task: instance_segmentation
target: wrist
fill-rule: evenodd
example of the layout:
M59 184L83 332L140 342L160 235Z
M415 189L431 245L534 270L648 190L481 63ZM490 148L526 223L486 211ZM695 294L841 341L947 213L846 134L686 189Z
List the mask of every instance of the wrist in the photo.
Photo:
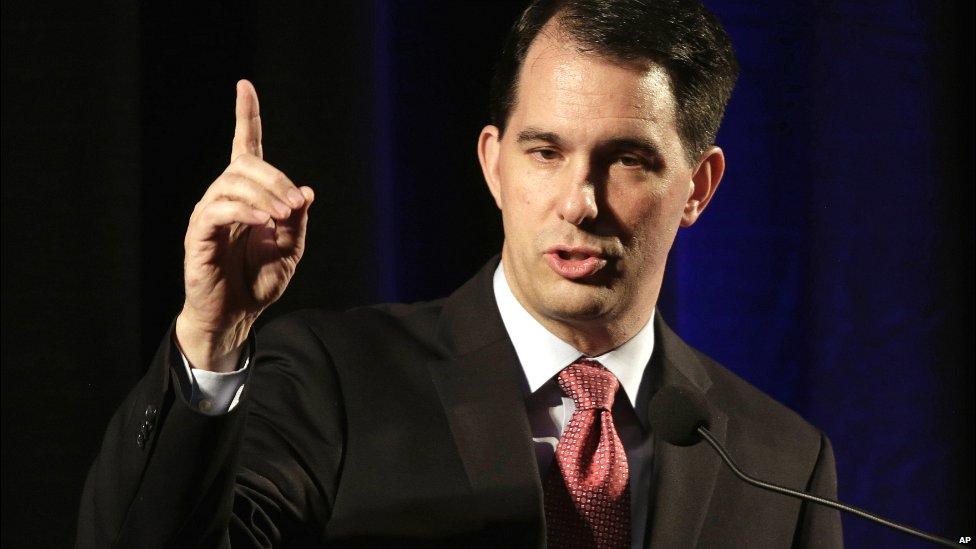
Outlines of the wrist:
M241 351L246 341L253 322L246 319L218 328L197 321L184 309L177 318L174 330L174 338L177 345L193 368L216 372L230 372L236 370Z

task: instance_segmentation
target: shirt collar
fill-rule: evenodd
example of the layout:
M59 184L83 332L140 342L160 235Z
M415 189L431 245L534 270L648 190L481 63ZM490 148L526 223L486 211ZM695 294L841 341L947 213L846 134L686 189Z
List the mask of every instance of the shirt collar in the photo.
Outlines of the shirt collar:
M528 312L512 293L500 261L494 274L493 283L496 302L506 330L512 342L524 371L531 392L535 392L564 368L585 354L551 333ZM600 356L592 357L613 373L620 383L633 407L644 371L650 359L654 348L653 311L650 319L636 335L622 345Z

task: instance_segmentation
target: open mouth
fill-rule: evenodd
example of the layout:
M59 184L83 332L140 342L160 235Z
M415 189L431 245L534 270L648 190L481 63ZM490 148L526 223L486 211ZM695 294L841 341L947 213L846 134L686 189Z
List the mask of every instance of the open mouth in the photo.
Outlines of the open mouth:
M600 251L594 249L559 246L550 249L544 254L547 262L551 269L562 277L571 280L580 280L592 276L605 267L608 261Z
M581 252L572 252L564 250L558 250L557 253L561 259L566 260L583 260L593 257L589 254Z

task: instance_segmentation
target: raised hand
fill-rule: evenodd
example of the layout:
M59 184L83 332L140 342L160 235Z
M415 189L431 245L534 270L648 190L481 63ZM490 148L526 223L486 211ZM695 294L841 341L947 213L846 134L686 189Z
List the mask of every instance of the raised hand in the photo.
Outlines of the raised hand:
M261 120L257 95L253 85L245 79L237 83L236 124L230 163L224 172L212 183L194 209L190 218L184 242L185 252L184 267L185 301L175 327L177 341L193 367L215 371L229 371L233 369L249 331L260 313L280 297L290 281L303 254L309 207L314 199L312 189L306 186L298 187L282 172L263 160Z

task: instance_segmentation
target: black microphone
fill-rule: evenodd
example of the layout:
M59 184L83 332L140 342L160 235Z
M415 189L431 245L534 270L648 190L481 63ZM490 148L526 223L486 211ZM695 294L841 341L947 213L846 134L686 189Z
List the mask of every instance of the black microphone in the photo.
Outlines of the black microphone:
M665 386L658 391L651 401L649 407L651 429L667 442L679 446L691 446L703 439L713 448L737 477L751 485L774 492L798 498L857 515L895 529L941 545L957 547L952 541L888 520L858 508L844 504L834 500L813 495L756 479L743 472L733 461L725 449L708 430L710 414L709 409L703 395L695 391L677 386Z

